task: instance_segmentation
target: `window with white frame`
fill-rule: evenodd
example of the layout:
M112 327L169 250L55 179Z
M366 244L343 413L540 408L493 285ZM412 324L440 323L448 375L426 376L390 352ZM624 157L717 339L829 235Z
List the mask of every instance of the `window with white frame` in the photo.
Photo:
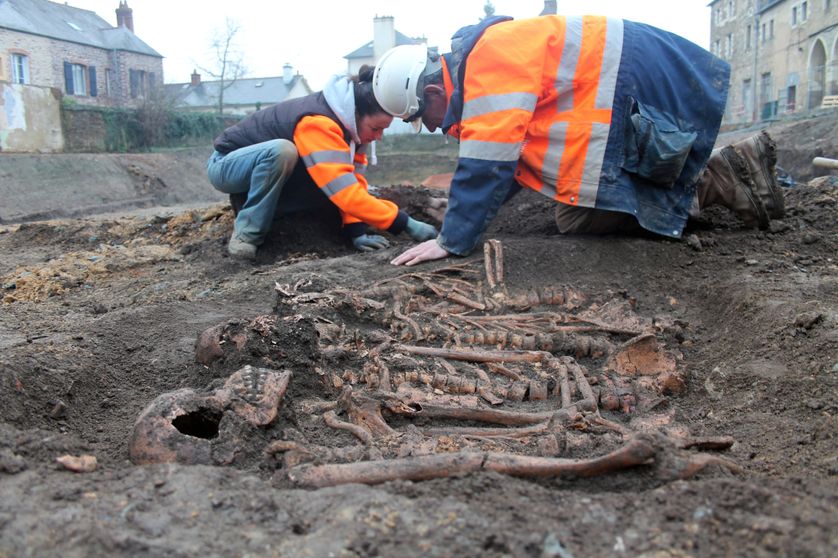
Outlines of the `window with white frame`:
M11 64L12 82L19 84L30 84L29 57L23 54L15 53L11 53Z
M746 29L745 34L745 50L748 51L751 49L752 31L752 26L749 24Z
M731 59L733 52L733 43L732 34L728 34L725 38L725 59Z
M801 4L801 21L804 22L808 20L808 1L803 1Z
M831 0L824 0L824 7L826 12L829 12L831 8Z
M87 95L87 84L86 67L79 64L72 64L72 71L73 93L75 95L82 96Z
M64 67L65 89L68 95L97 97L97 88L96 67L64 61Z

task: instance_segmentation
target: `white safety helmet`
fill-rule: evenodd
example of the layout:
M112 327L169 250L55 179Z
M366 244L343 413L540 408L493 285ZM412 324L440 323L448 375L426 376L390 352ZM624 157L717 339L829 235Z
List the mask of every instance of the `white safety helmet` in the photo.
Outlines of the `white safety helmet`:
M427 47L423 45L403 45L392 48L383 55L376 65L373 77L373 92L377 101L385 111L393 116L410 122L417 133L421 130L421 116L412 119L423 106L420 79L426 67L428 59Z

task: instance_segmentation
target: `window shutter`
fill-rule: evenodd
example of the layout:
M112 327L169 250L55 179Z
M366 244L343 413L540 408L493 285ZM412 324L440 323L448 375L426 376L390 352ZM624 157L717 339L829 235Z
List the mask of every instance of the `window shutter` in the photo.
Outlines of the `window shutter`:
M65 88L68 95L74 95L73 78L72 65L68 62L64 62L64 66Z
M91 97L96 97L97 95L96 66L89 66L89 82L90 84L89 89Z

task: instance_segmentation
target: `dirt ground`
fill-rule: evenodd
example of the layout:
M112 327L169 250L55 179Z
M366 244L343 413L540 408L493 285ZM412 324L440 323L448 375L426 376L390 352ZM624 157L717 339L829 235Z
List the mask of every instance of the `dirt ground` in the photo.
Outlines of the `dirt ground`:
M357 254L340 239L334 217L302 215L280 220L254 265L230 259L224 251L233 220L226 203L192 210L151 209L141 214L34 221L0 227L0 556L516 556L539 557L835 556L838 536L838 179L808 165L814 155L838 156L838 120L824 117L770 128L779 144L780 163L799 183L785 190L787 213L766 232L746 229L724 211L706 211L680 242L646 237L561 237L554 233L551 202L526 192L504 207L485 237L502 241L506 284L514 294L545 285L566 285L586 296L588 310L615 302L630 308L644 324L662 324L655 333L687 380L684 387L628 412L601 410L601 417L631 432L642 430L645 417L665 418L669 430L695 437L727 437L734 443L706 454L725 459L690 475L671 474L666 453L648 464L590 478L511 476L489 470L423 481L393 480L373 485L347 484L313 490L289 479L288 454L264 451L277 442L321 449L320 457L357 449L362 459L389 453L387 448L359 445L350 433L325 426L322 409L377 360L373 347L376 308L372 287L415 280L387 262L412 243L394 236L389 250ZM128 458L135 421L158 396L186 388L209 394L246 364L293 373L278 416L269 425L251 429L228 410L217 422L210 462L136 465ZM586 429L571 431L549 455L572 459L593 458L613 449L614 435ZM425 265L412 271L446 282L452 265L477 270L465 282L481 279L484 253ZM380 190L420 217L431 191L401 186ZM230 334L212 358L195 359L200 334L217 325ZM63 456L96 456L97 466L90 472L72 472L55 460ZM451 452L443 443L481 452L486 442L440 437L430 454ZM405 440L434 421L403 418L391 422ZM328 350L322 339L325 331L341 331L348 350ZM557 408L555 399L499 406L512 409ZM605 359L593 354L577 357L588 370L599 370ZM391 184L411 180L400 160ZM427 175L445 170L437 159ZM460 420L445 427L476 426ZM521 310L536 319L538 307ZM489 446L510 448L509 440Z

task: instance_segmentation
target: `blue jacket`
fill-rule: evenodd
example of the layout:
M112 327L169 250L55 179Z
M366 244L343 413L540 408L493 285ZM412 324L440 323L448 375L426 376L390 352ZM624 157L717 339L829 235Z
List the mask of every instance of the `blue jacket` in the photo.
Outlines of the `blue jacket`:
M461 136L460 154L449 196L449 206L438 242L451 253L465 255L471 251L502 204L524 185L562 203L632 214L645 229L670 237L681 237L695 193L695 186L715 144L728 93L729 65L682 37L647 25L623 20L545 16L531 20L512 21L498 16L456 32L452 41L452 52L443 56L448 73L449 104L442 130ZM595 32L600 32L601 53L602 81L592 94L606 103L607 120L589 125L584 152L564 140L568 127L538 125L561 112L569 116L584 95L591 96L573 73L563 82L561 66L557 75L534 75L531 92L509 94L507 83L515 80L517 58L531 57L526 41L538 41L532 48L543 49L545 61L555 56L560 66L575 54L581 63L591 65L589 45L579 45ZM512 131L497 127L496 122L525 122ZM555 44L560 36L565 54L549 51L545 44ZM490 41L508 41L513 47L489 45ZM543 83L556 83L552 91L545 90ZM491 90L500 83L501 93ZM525 120L516 120L508 115L518 115ZM562 152L564 144L574 148Z

